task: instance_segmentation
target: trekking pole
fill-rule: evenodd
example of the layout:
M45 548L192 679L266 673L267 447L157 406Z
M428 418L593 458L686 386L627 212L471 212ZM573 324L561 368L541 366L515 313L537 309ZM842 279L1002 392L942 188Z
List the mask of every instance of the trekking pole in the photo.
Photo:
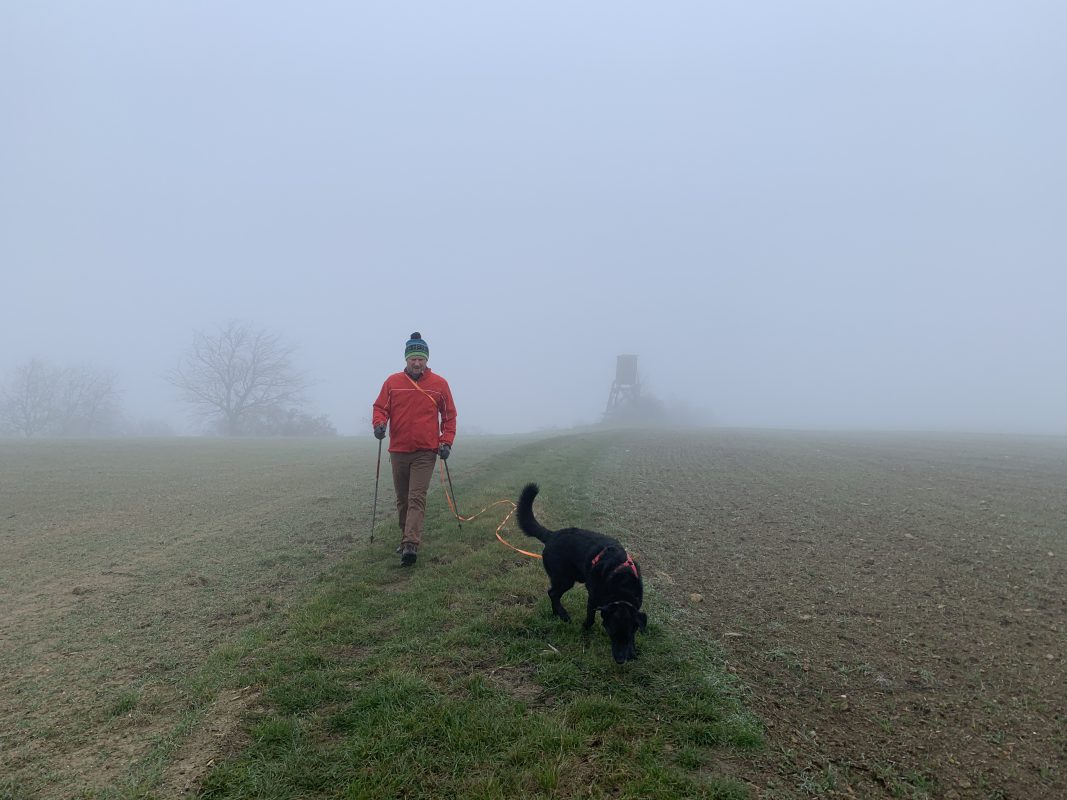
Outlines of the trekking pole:
M452 502L457 518L459 518L458 504L457 504L449 470L447 459L442 459L444 464L449 486L449 490L452 498ZM462 530L462 522L458 521L458 528Z
M376 475L374 497L372 516L372 525L370 533L370 542L374 543L374 533L376 518L376 507L378 492L382 443L382 439L379 439L378 455L376 469Z

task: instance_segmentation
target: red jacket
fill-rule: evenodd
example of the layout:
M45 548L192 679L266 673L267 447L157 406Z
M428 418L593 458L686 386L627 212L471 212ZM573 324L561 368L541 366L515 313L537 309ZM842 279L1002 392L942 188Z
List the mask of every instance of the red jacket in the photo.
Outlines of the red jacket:
M456 410L447 380L433 373L427 366L420 380L414 381L404 372L395 373L387 378L373 406L372 424L376 426L389 423L389 452L409 453L421 450L437 450L441 444L453 445L456 429Z

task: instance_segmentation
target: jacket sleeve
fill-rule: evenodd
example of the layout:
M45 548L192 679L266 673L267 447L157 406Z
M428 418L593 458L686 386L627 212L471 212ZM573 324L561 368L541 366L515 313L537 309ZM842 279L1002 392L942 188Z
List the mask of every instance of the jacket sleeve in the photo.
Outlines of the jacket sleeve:
M373 403L372 416L372 426L385 425L388 421L390 417L390 395L387 380L383 385L381 390L377 398Z
M446 381L442 381L442 385L441 400L439 408L441 416L441 425L440 444L447 444L451 447L454 441L456 430L456 411L455 406L450 389Z

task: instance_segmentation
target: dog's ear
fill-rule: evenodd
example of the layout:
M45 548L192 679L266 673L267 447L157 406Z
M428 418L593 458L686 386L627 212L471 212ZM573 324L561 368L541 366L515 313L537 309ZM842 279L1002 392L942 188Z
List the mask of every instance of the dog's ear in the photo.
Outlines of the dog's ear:
M638 614L639 628L643 633L646 629L647 623L647 615L643 612L639 612Z

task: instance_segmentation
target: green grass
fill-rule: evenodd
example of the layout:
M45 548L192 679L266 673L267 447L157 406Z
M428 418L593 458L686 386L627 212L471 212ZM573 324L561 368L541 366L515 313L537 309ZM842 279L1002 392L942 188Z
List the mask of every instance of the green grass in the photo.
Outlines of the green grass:
M108 711L108 716L113 717L118 717L129 713L137 706L140 700L140 690L131 689L123 692L115 699Z
M619 668L611 659L609 642L599 624L589 633L551 617L541 563L499 545L492 532L506 511L502 505L460 529L438 499L418 565L402 570L392 549L396 536L391 521L380 528L377 542L368 550L360 547L322 583L317 595L291 613L265 646L246 652L236 682L261 686L264 707L247 720L248 748L207 775L205 797L474 798L525 797L746 798L741 783L707 774L714 747L760 747L763 734L711 646L681 636L657 620L664 617L653 588L648 603L650 626L638 643L640 659ZM486 469L455 482L461 511L468 514L496 500L514 495L528 475L538 477L543 489L538 512L548 525L591 524L589 474L604 444L594 436L556 439L519 448L492 461ZM577 620L582 618L584 591L580 586L563 600ZM519 546L530 542L512 529L506 534Z
M640 660L618 668L600 624L590 633L551 617L541 563L503 547L492 534L508 508L499 506L461 528L450 515L435 477L425 546L414 569L400 569L390 485L383 477L376 542L367 544L376 449L373 442L7 442L0 450L0 529L12 557L0 565L0 581L10 589L0 604L0 631L13 645L0 654L6 684L0 711L10 726L0 734L0 800L71 797L113 800L175 796L189 773L201 777L208 797L745 797L741 784L717 773L718 749L759 747L762 733L712 646L677 630L678 614L648 585L649 631L638 639ZM612 435L586 434L535 440L531 437L471 438L450 465L461 511L469 514L501 498L513 498L529 478L543 485L537 513L548 526L586 525L630 539L597 488L617 473L621 454ZM576 620L584 616L585 592L580 585L564 600ZM518 546L539 548L510 525L505 535Z

